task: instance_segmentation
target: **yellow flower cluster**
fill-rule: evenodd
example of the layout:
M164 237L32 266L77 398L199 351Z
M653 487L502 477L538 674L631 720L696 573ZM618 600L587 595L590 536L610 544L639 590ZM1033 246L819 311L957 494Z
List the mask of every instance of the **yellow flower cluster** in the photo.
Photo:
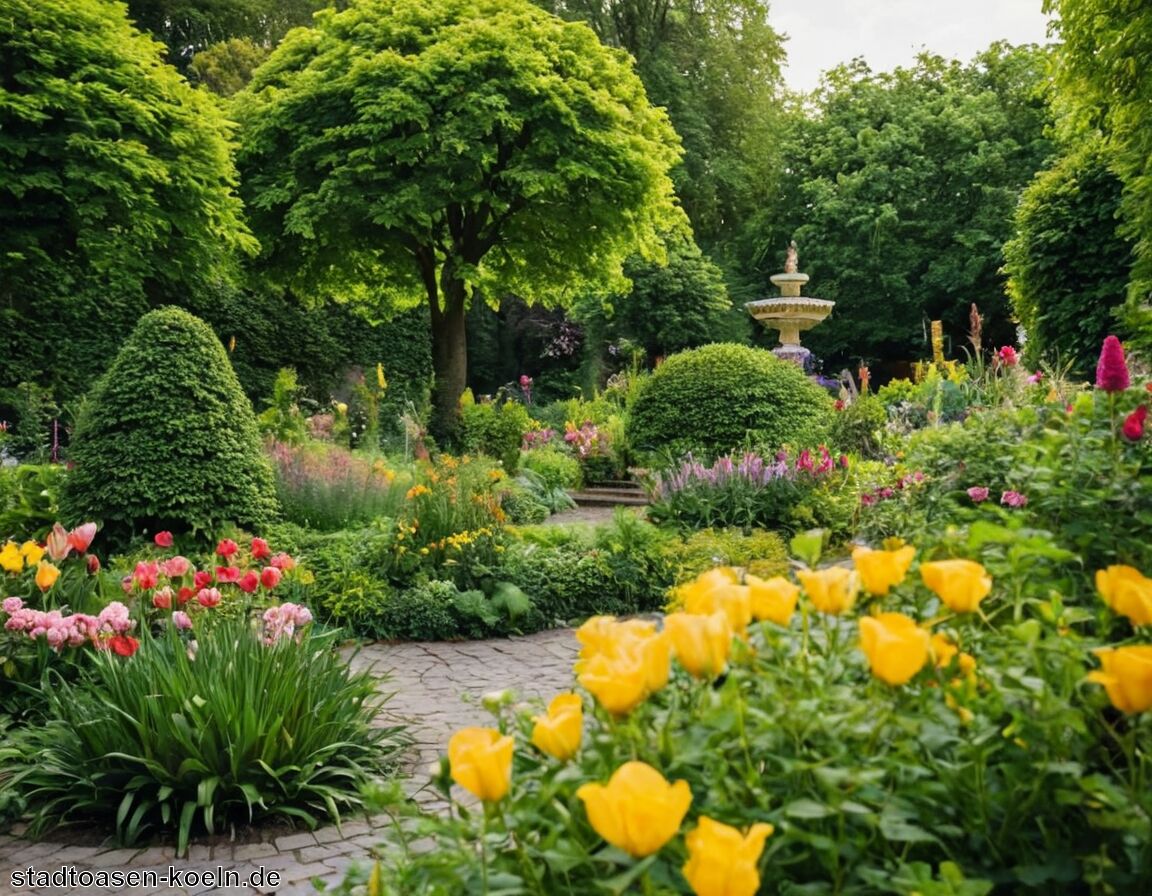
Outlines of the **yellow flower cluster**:
M22 572L26 565L32 567L39 564L45 553L45 548L30 540L19 545L14 541L8 540L0 551L0 567L9 573L16 574Z
M414 485L406 492L406 500L412 500L422 495L430 494L431 490L426 486L422 484Z
M575 633L582 646L576 668L579 683L588 690L606 710L614 715L626 715L650 694L659 691L666 685L670 674L671 644L667 632L656 632L656 623L642 620L617 621L610 617L599 616L589 620Z

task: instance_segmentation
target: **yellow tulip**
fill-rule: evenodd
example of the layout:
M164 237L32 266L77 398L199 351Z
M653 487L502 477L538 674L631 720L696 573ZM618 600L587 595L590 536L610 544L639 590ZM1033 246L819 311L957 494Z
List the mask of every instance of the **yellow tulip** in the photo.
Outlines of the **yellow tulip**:
M744 632L752 618L749 586L737 584L729 578L730 571L726 567L707 572L678 590L684 612L696 615L709 615L720 610L727 614L734 632Z
M1104 570L1097 571L1095 576L1096 586L1103 599L1114 612L1127 617L1137 626L1152 625L1152 579L1146 577L1133 567L1124 565L1113 565Z
M1143 645L1114 648L1102 648L1094 651L1101 661L1103 671L1093 671L1087 676L1087 680L1103 685L1113 706L1124 713L1133 714L1152 709L1152 646Z
M671 661L672 645L666 633L661 632L639 640L634 649L638 651L644 671L646 689L650 693L654 693L666 687L671 670Z
M697 827L685 836L689 857L682 871L696 896L755 896L760 884L758 865L766 840L775 830L771 824L761 823L753 824L746 835L734 828L704 816L700 816Z
M12 541L8 541L0 551L0 566L6 571L14 574L19 573L23 570L25 562L24 558L17 544Z
M449 741L448 754L452 779L481 800L488 802L500 801L506 794L510 785L514 744L512 738L490 728L470 727L456 732Z
M958 648L949 637L943 634L938 633L931 636L930 645L930 652L936 668L946 668L958 652Z
M731 647L733 632L730 620L722 610L706 616L680 612L669 614L665 619L664 626L672 645L672 649L678 661L693 676L711 679L724 671Z
M37 565L41 560L46 552L45 548L41 546L35 541L29 540L22 544L20 550L28 566Z
M613 656L598 654L582 662L578 677L579 684L590 692L601 706L610 713L617 716L627 714L644 700L649 692L647 671L639 651L633 654Z
M656 633L656 626L654 622L637 619L622 621L610 616L595 616L586 621L576 632L576 638L582 645L579 656L583 659L599 654L611 656L628 649L628 645L635 640L650 637Z
M963 559L923 562L920 567L921 576L924 582L953 612L964 613L976 611L981 600L991 591L992 579L980 563Z
M48 591L54 584L60 575L60 570L54 565L46 561L41 561L38 565L35 580L37 586L44 592Z
M799 570L797 575L806 593L816 609L822 612L835 615L844 613L851 609L855 603L860 587L859 575L856 571L845 567L837 566L813 571Z
M860 618L860 645L869 662L873 675L890 685L898 686L905 684L918 673L928 660L930 649L930 636L914 620L900 613L885 613L872 617Z
M856 568L860 575L863 588L874 596L886 596L891 589L903 581L914 558L916 550L914 546L909 545L893 550L874 550L864 547L858 547L853 550L852 557Z
M680 780L671 785L657 770L642 762L630 761L619 767L612 775L607 785L596 783L583 784L575 793L582 800L593 829L608 842L637 859L655 853L676 834L693 798L687 782Z
M758 620L767 620L782 626L788 626L797 606L800 587L783 577L777 576L766 580L747 574L746 579L750 592L750 605L752 617Z
M576 754L581 741L583 732L583 708L580 696L573 693L566 693L555 696L549 704L547 715L536 716L532 737L532 743L543 752L562 761L566 761Z

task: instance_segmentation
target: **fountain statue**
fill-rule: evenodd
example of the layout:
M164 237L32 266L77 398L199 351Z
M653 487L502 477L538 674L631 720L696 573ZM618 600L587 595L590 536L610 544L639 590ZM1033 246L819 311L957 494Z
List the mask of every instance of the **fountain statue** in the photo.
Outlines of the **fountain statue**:
M809 281L809 276L798 271L798 254L796 244L793 240L787 248L784 272L770 277L770 281L780 290L780 298L762 299L746 303L747 312L767 327L780 331L780 345L772 351L780 358L793 361L804 366L811 353L800 344L800 332L814 327L828 316L835 304L831 301L810 297L801 296L801 288Z

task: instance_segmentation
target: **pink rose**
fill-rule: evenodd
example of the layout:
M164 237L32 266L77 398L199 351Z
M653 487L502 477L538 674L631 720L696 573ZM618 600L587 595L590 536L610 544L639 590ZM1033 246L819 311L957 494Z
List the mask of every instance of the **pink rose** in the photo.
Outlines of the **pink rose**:
M989 497L990 492L988 487L972 487L967 490L968 497L975 503L980 503L986 501Z
M1001 499L1001 504L1009 507L1018 508L1026 506L1028 500L1026 496L1016 491L1009 490L1003 493Z

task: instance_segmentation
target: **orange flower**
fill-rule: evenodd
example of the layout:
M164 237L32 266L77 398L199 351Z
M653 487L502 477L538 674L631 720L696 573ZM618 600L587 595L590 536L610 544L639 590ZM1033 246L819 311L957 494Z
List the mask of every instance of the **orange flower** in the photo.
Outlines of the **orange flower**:
M36 584L42 592L48 591L54 584L57 580L60 574L60 570L54 565L46 561L42 561L38 564L35 579Z

